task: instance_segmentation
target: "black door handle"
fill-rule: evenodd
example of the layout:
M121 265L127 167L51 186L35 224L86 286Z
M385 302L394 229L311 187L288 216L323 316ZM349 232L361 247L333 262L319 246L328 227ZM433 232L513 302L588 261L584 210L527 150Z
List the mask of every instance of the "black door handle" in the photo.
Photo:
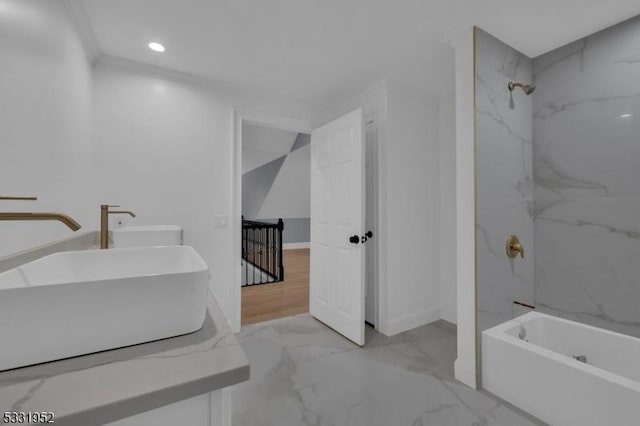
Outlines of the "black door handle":
M360 238L356 235L354 235L349 238L349 242L353 244L358 244L360 242Z
M371 239L373 235L372 231L367 231L361 238L362 243L365 243L370 237Z

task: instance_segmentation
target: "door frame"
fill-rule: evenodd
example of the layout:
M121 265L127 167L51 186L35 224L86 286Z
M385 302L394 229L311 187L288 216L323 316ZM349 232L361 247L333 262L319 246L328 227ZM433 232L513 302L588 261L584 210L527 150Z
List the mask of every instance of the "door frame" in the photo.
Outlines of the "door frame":
M374 232L372 249L374 262L373 266L367 265L366 276L372 275L373 283L373 289L375 296L373 315L374 322L373 326L377 331L380 326L380 322L381 292L379 280L380 273L379 272L380 265L379 254L380 229L379 216L379 176L378 172L379 166L379 155L380 125L378 119L377 114L363 114L363 133L365 150L372 150L372 163L368 165L366 158L368 153L365 151L365 167L372 167L373 182L371 182L373 198L372 202L373 210L367 213L371 215L371 221ZM372 125L374 135L370 147L367 143L366 138L367 125ZM366 297L365 299L365 320L366 318ZM369 183L365 182L365 191ZM365 171L365 178L367 174Z
M242 124L245 122L261 126L310 134L317 126L314 122L286 117L256 112L233 109L233 129L232 168L232 208L230 221L232 236L232 250L233 274L232 287L229 294L230 300L230 309L228 322L233 332L238 333L241 329L241 282L242 278L241 267L241 247L242 223L240 219L242 210ZM378 210L379 206L379 163L378 159L380 132L377 114L363 115L363 127L372 120L376 123L376 136L373 141L374 149L373 173L375 177L373 184L374 202L375 209L373 213L374 233L374 258L376 263L373 267L366 265L373 273L374 285L376 302L374 307L375 329L379 329L381 306L381 294L379 282L379 231L380 227Z

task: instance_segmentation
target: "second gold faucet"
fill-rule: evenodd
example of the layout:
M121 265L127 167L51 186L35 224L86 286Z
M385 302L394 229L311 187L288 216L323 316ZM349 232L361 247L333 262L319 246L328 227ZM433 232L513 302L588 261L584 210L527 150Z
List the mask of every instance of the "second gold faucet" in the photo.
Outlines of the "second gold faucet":
M127 214L132 217L136 217L135 213L128 211L120 211L110 210L110 208L117 208L121 206L116 205L112 205L102 204L101 207L101 218L100 241L100 249L109 249L109 214Z

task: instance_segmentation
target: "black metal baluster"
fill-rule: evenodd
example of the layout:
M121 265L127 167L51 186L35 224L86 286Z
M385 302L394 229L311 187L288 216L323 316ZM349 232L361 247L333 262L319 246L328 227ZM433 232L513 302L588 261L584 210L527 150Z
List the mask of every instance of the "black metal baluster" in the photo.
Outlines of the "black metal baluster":
M262 228L261 231L261 247L260 251L261 257L261 267L263 271L266 269L264 263L264 252L266 236L266 228ZM265 284L265 281L264 274L261 274L261 282Z
M270 279L271 272L269 267L270 263L270 257L271 237L270 232L271 228L266 228L266 263L267 267L266 267L269 272L269 274L267 274L267 282L271 282Z
M271 253L272 257L270 266L275 282L279 281L277 273L277 269L276 265L277 259L277 255L276 248L278 243L277 238L277 225L271 228L272 236L273 243L271 249Z
M264 266L262 263L262 250L264 246L264 228L260 228L260 233L259 231L260 239L260 251L258 252L260 255L260 261L258 264L260 265L260 269L264 271ZM264 284L264 275L261 270L260 275L260 284Z
M283 237L282 237L284 225L283 220L279 219L277 223L267 223L245 220L242 217L242 242L241 247L244 264L245 285L264 284L278 282L284 280L283 251ZM251 274L249 272L250 263L253 270ZM259 273L259 279L255 276Z
M280 281L284 280L284 276L283 253L283 243L282 236L284 225L282 218L280 218L278 222L278 244L279 268L278 278Z

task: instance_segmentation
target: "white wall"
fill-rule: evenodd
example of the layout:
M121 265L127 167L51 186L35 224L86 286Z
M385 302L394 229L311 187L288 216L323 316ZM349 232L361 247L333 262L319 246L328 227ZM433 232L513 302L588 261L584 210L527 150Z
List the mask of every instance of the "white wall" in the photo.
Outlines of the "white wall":
M439 113L439 144L440 196L439 200L440 210L439 218L440 222L440 301L441 315L443 319L456 324L456 214L456 139L455 99L452 95L451 97L441 99Z
M379 159L383 175L380 185L383 201L381 218L385 231L384 251L381 255L381 263L386 259L386 265L380 278L386 286L387 303L384 321L379 326L384 334L394 334L440 319L439 272L439 236L438 223L439 207L438 98L415 90L397 81L388 81L388 116L387 131Z
M79 221L85 230L94 229L99 213L91 195L93 174L91 170L91 65L63 2L34 0L1 0L0 5L0 50L2 57L0 71L0 195L38 195L38 202L1 202L0 211L55 211L67 213ZM69 236L73 233L63 224L56 222L0 222L0 256Z
M0 194L39 194L41 201L33 205L5 204L3 210L17 208L57 210L76 216L86 230L97 229L99 203L115 203L137 212L136 224L179 224L185 228L185 243L195 246L210 266L213 274L212 287L224 311L229 312L234 281L231 246L233 239L232 192L233 110L285 117L320 125L338 115L329 109L229 84L216 84L146 66L106 57L101 59L93 71L62 2L3 0L0 48L4 56L0 86L0 139L8 155L0 155ZM379 279L384 282L380 329L391 335L439 318L439 243L438 100L392 81L382 95L373 101L376 116L380 131L379 164L379 242L380 246ZM4 254L67 236L71 233L59 223L1 223L0 253ZM228 218L227 228L214 229L215 215Z
M362 106L365 121L373 119L377 120L378 136L378 222L376 232L378 252L377 272L380 290L379 320L378 329L386 335L396 334L441 318L439 268L440 264L439 231L439 150L438 143L439 113L439 98L404 86L401 82L383 80L345 104L340 110L345 113Z
M457 358L455 362L455 378L475 389L477 383L476 370L476 301L475 262L475 106L474 41L473 29L469 29L455 41L456 87L456 203L456 248L457 284L456 288L457 310Z
M96 159L94 173L99 177L98 192L101 201L119 204L138 213L135 224L177 224L184 227L185 244L194 246L208 264L212 273L211 287L222 308L229 317L234 282L233 242L232 191L233 108L246 109L250 106L264 112L304 118L320 123L329 117L313 107L276 99L271 101L264 97L235 96L232 91L176 79L159 77L123 63L117 64L98 63L94 75L94 139ZM226 228L214 228L215 216L226 216L228 224Z

